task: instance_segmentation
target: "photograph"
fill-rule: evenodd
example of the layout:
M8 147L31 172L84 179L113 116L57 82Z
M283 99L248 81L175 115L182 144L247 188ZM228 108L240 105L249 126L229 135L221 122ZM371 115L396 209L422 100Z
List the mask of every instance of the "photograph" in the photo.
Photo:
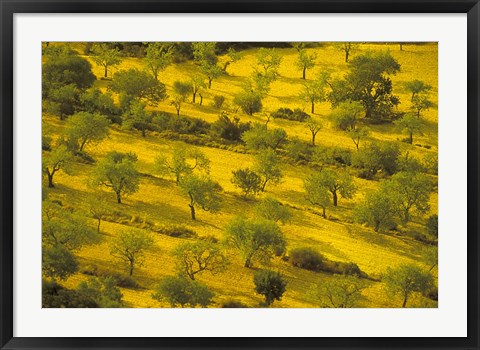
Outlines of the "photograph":
M32 146L32 152L41 152L42 170L37 176L42 185L41 244L41 308L438 308L438 93L438 42L263 42L108 42L41 42L42 115L41 144Z

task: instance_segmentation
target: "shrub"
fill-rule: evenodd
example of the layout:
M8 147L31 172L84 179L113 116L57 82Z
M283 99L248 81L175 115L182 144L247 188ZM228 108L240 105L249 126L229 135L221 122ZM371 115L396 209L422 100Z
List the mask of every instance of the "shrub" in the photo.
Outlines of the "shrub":
M212 299L214 295L208 288L206 285L196 281L182 277L177 277L169 276L161 280L157 287L155 293L151 296L155 299L161 301L166 301L170 303L171 307L181 306L182 308L186 306L195 307L198 305L202 307L206 307L212 303Z
M287 152L289 158L296 162L308 162L311 160L313 153L313 149L311 145L297 139L291 141L287 144L285 148Z
M198 236L196 232L182 225L175 225L171 224L173 225L165 225L161 226L155 230L156 232L167 235L172 237L181 238L195 238Z
M42 280L42 308L95 308L99 307L97 303L91 298L75 291L65 288L53 281L48 281Z
M435 215L431 215L427 220L427 225L426 223L427 228L427 232L431 235L438 237L438 215L434 214Z
M210 124L202 119L174 115L163 112L154 115L152 119L152 127L153 131L171 131L182 134L190 134L194 135L199 134L207 134L210 128Z
M291 251L289 255L290 257L290 261L292 264L294 266L313 271L320 271L325 260L325 257L318 252L314 249L309 247L302 247L300 248L296 248Z
M309 118L310 116L306 113L300 109L298 108L292 111L291 109L287 108L279 108L278 110L273 113L272 112L272 117L276 119L284 119L303 122Z
M249 307L245 304L239 301L233 300L228 300L224 302L221 307L224 308L247 308Z
M268 270L259 270L254 273L254 277L255 291L259 294L264 295L265 299L265 304L268 306L272 304L276 300L280 300L286 290L287 283L283 277L280 273Z
M212 103L213 107L217 108L218 109L222 108L223 104L225 100L225 96L221 95L216 95L213 97L213 101Z
M224 139L232 141L240 141L243 133L251 128L251 123L242 123L238 117L230 118L226 113L222 113L218 118L211 126L211 131L214 136Z

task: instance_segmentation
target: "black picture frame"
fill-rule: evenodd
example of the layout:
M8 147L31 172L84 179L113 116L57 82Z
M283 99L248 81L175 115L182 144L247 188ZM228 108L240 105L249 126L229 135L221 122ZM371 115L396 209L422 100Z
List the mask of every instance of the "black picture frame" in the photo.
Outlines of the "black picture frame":
M298 348L349 349L385 348L410 349L479 349L479 253L478 226L480 218L478 214L479 185L479 101L480 95L479 82L479 27L480 7L479 0L303 0L138 0L86 0L82 1L52 0L26 1L0 0L1 22L1 54L0 104L1 108L0 129L0 185L1 201L0 222L1 226L0 243L1 250L0 267L1 286L0 291L0 349L113 349L234 348L291 349ZM13 18L15 13L274 13L467 13L468 29L468 132L468 286L468 336L464 338L303 338L61 338L23 338L13 337L13 240L14 230L13 221L14 185L13 112Z

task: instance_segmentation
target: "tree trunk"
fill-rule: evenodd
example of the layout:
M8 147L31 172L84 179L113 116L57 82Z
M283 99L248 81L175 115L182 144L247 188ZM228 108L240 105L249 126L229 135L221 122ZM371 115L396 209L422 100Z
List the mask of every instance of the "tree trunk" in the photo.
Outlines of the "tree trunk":
M189 205L191 212L191 216L192 220L196 220L195 212L195 208L194 205L190 204Z
M142 137L146 137L146 129L144 128L143 127L141 131L142 133Z
M196 92L193 92L192 95L192 103L195 103L196 101Z
M265 188L268 181L266 178L262 185L262 189L261 187L262 192L265 192Z
M312 132L312 146L315 146L316 133Z
M404 298L402 306L402 308L405 308L407 303L408 295L405 295Z
M311 103L311 113L314 114L315 108L315 103L313 100Z
M306 78L306 67L303 68L303 72L302 79L305 80Z
M371 107L367 107L366 110L365 118L371 118L372 114L372 110Z
M203 97L200 93L200 105L202 105L203 101Z
M178 106L177 108L176 106L177 116L179 116L180 112L180 106Z
M345 52L345 62L348 63L349 57L349 52L347 49Z
M380 227L380 222L378 221L376 221L374 227L374 232L378 232Z
M47 172L48 182L48 186L49 188L53 188L55 187L53 183L53 173L51 173Z
M99 217L98 222L97 229L97 233L100 233L100 228L101 220Z
M409 137L409 143L412 144L413 142L413 134L410 130Z
M121 194L120 192L116 192L117 202L119 204L123 203L121 201Z
M213 79L212 78L208 78L208 88L210 89L211 88L211 84Z
M338 196L335 190L333 193L332 191L333 199L333 205L336 207L338 203Z
M251 256L250 256L246 258L245 262L244 267L250 268L251 266Z
M130 261L129 276L132 276L133 275L134 265L134 261Z
M321 209L323 210L322 215L323 213L323 218L327 219L326 218L326 208L324 207Z
M403 43L398 44L400 45L400 51L403 51Z
M104 67L104 77L107 78L108 76L108 67L106 64Z

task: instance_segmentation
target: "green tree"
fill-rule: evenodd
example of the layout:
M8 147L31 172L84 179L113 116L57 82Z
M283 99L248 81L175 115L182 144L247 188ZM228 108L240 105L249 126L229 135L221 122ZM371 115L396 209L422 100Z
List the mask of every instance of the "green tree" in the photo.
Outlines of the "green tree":
M146 52L145 58L146 66L156 81L158 80L158 76L160 72L164 70L172 63L174 52L174 46L172 43L150 42L147 47L145 52Z
M322 77L304 84L304 86L299 96L303 100L311 104L311 113L314 114L315 112L315 104L321 102L325 101L326 97L326 84Z
M254 277L255 291L265 297L265 303L268 307L276 300L280 301L282 297L286 290L287 282L282 275L278 272L267 270L259 270L254 273Z
M231 181L235 186L242 190L245 198L247 198L250 194L257 195L261 190L262 180L260 176L256 173L248 168L243 169L238 169L232 172L233 175Z
M48 187L51 188L55 187L53 182L53 178L56 173L61 170L68 174L70 171L70 165L73 159L71 154L64 145L60 145L51 151L43 155L42 160L42 166L44 174L46 174L48 181Z
M349 308L358 307L358 302L362 297L361 293L367 286L358 276L340 275L335 275L335 277L325 281L317 287L318 289L318 296L324 301L322 306L326 307L341 308Z
M306 126L310 132L312 137L312 146L315 146L315 140L318 133L323 127L323 124L319 121L312 119L314 118L309 117L306 121Z
M252 123L242 123L238 117L234 117L230 118L226 112L222 112L214 123L212 123L210 129L212 133L216 136L227 140L234 141L241 141L242 134L246 131L250 129Z
M398 169L398 159L400 152L398 144L393 142L371 142L361 149L352 156L352 165L357 168L361 169L360 177L371 179L380 171L388 175L394 174Z
M270 130L264 125L256 123L251 129L244 131L241 137L244 142L249 149L256 150L262 150L267 149L276 150L285 143L287 139L287 135L284 129L279 128L271 129Z
M406 115L402 117L402 118L395 121L395 123L400 130L402 131L406 131L407 132L409 136L408 141L409 145L413 143L413 134L416 133L421 133L422 125L421 120L415 116L411 114L406 114Z
M42 64L42 93L43 97L48 97L50 90L69 85L71 85L80 90L84 90L92 86L96 79L94 74L92 72L92 68L89 62L85 59L75 55L69 55L48 59Z
M359 102L353 101L344 101L346 102L341 102L337 105L329 116L332 121L334 126L340 130L349 131L355 130L357 125L360 114L363 112L363 106Z
M261 74L266 77L272 81L276 79L279 75L278 70L282 59L280 55L274 48L270 49L264 48L260 48L256 54L257 65Z
M195 103L197 94L199 95L201 99L200 104L201 106L203 101L202 92L206 87L206 84L203 76L199 74L194 74L190 80L192 96L192 103Z
M137 157L133 154L127 154L114 151L106 154L104 158L98 162L96 167L93 172L92 177L92 185L97 186L104 186L111 189L116 194L117 203L122 203L122 198L127 195L134 193L138 190L140 175L136 168Z
M216 42L196 42L192 44L193 53L195 61L199 66L200 71L207 77L208 83L208 87L210 90L212 81L220 76L223 72L222 68L217 65L218 61L218 58L216 54Z
M354 217L358 222L366 224L373 227L375 232L377 232L382 229L389 229L395 226L395 221L398 210L398 197L394 194L384 190L383 187L375 191L367 193L363 202L357 205L354 211Z
M120 94L120 101L123 109L127 108L132 100L142 100L152 106L156 106L160 102L167 98L166 90L164 84L158 81L147 73L138 69L130 68L132 69L118 71L114 76L112 81L108 88L110 90L119 94Z
M187 82L175 81L173 85L173 97L171 101L171 104L175 107L177 115L178 117L180 114L181 104L186 101L188 95L190 94L191 90L191 86L189 82Z
M361 140L364 140L368 138L370 134L370 132L368 128L357 128L347 131L348 136L351 138L356 147L357 151L359 150L359 147Z
M345 54L345 63L347 63L349 62L349 58L353 51L355 51L358 45L358 44L351 42L344 42L342 43L338 43L337 45L338 49L344 52Z
M304 184L306 195L306 199L313 205L321 207L323 212L322 213L323 217L326 218L326 209L330 204L330 198L327 187L322 185L322 178L320 173L313 173L305 179Z
M46 246L42 247L42 271L43 275L49 277L54 280L56 279L65 280L70 276L75 273L78 269L78 263L73 253L63 246L59 244L52 246Z
M83 111L93 114L98 113L98 114L108 116L111 120L115 116L119 114L119 108L115 104L112 94L108 92L103 94L99 89L95 88L91 88L82 93L79 98Z
M130 103L128 110L123 114L123 121L122 125L124 129L130 130L135 129L141 132L142 137L146 137L146 132L150 127L153 117L151 112L146 109L146 105L144 102L135 100Z
M429 203L430 195L433 190L433 183L429 176L422 173L414 172L400 172L393 175L391 179L383 184L384 191L388 191L397 196L398 208L403 221L405 223L410 222L411 210L415 208L418 213L425 214L429 209Z
M75 154L84 152L84 147L88 144L98 143L107 137L108 133L108 128L110 121L104 116L97 114L93 114L86 112L78 112L70 117L67 121L65 131L65 139L68 149Z
M74 114L75 110L79 109L79 90L73 83L68 85L55 87L50 89L48 93L48 97L44 98L42 102L42 108L45 112L59 116L61 120L65 120L67 116Z
M269 148L260 151L256 156L256 161L253 169L262 179L261 191L265 191L266 184L269 183L278 184L281 180L283 176L280 160L278 156L273 149Z
M415 265L402 265L395 268L388 268L382 280L383 281L388 292L393 295L399 295L403 298L402 307L405 308L409 297L415 292L421 293L430 289L433 285L433 279L431 274L424 271Z
M337 206L338 200L338 195L340 195L344 198L352 198L356 191L356 187L354 183L352 178L349 173L345 171L341 173L327 168L323 168L323 169L314 175L313 176L316 187L317 186L326 188L332 195L333 206Z
M111 48L110 44L104 43L95 43L92 48L94 56L93 60L98 66L102 66L104 69L104 77L107 78L108 76L108 69L121 63L121 54L118 48Z
M287 223L291 218L292 214L290 209L277 200L271 197L266 197L255 206L255 212L257 216L262 218L276 222L280 222L283 224Z
M227 257L222 250L219 244L207 241L197 241L179 244L175 249L173 253L176 259L176 267L179 273L186 274L190 279L195 280L195 276L200 273L207 271L214 275L225 270L228 265L228 261Z
M112 214L113 212L111 209L104 201L100 200L95 196L88 199L87 201L88 209L89 214L90 213L91 217L97 220L97 232L100 233L100 229L101 221L105 219L107 216Z
M432 88L431 86L420 80L416 79L415 80L406 82L404 85L405 90L407 90L407 92L411 93L411 102L413 102L417 94L428 93Z
M155 160L155 168L161 175L173 175L178 185L183 176L192 174L195 169L202 171L208 174L210 167L210 162L204 153L194 148L188 148L182 145L176 145L173 149L171 157L168 158L163 155L159 155Z
M430 216L429 216L427 220L426 227L427 225L427 232L437 238L438 238L438 215L434 214Z
M166 301L170 303L171 307L175 307L179 305L183 308L187 306L194 308L197 306L204 307L208 307L213 301L214 294L210 291L206 285L194 280L188 279L184 277L176 277L170 276L162 279L158 285L152 297L156 300L161 301Z
M222 200L219 194L222 189L218 183L205 176L199 176L191 174L182 178L179 183L180 187L184 193L189 197L190 201L188 205L190 209L192 220L196 220L196 207L200 207L204 211L216 212L220 209Z
M122 300L123 296L119 288L115 285L117 281L112 277L99 278L95 277L90 277L88 281L84 281L80 282L77 288L78 293L90 299L94 300L99 307L104 308L118 308L123 306Z
M234 96L234 103L241 108L243 112L251 116L255 113L260 112L263 108L261 95L254 91L244 91Z
M244 267L251 267L255 259L265 262L269 261L273 255L277 255L281 254L285 251L286 243L285 237L276 223L270 220L260 219L253 219L249 220L241 217L237 217L229 223L226 229L226 238L227 242L239 250L244 260Z
M63 247L71 251L80 249L82 246L94 244L100 242L100 236L87 223L82 213L71 211L59 204L46 200L42 202L42 243L43 247ZM57 252L60 254L63 252Z
M153 248L154 242L153 238L147 233L141 230L135 229L129 229L120 233L119 233L112 246L110 251L111 255L123 261L128 267L129 276L133 276L134 268L143 266L145 259L145 252Z
M421 112L429 109L435 106L433 102L431 101L430 100L428 96L421 94L417 94L413 99L411 109L415 112L418 119L420 118L421 114Z
M315 65L315 61L317 57L316 53L309 54L304 46L304 45L299 44L301 45L297 45L298 56L295 62L296 67L302 71L302 79L305 80L306 78L306 73L307 69L312 69Z
M240 54L232 48L229 48L227 51L226 55L223 57L222 64L222 69L226 74L227 72L228 65L229 67L231 63L234 63L240 60Z
M365 118L377 118L377 119L391 115L393 107L399 104L399 99L392 94L392 82L389 76L394 75L400 70L400 65L389 52L379 52L375 53L369 52L363 55L359 55L352 59L349 66L350 70L343 79L336 80L331 83L332 91L329 98L333 105L350 100L361 102L365 110Z

